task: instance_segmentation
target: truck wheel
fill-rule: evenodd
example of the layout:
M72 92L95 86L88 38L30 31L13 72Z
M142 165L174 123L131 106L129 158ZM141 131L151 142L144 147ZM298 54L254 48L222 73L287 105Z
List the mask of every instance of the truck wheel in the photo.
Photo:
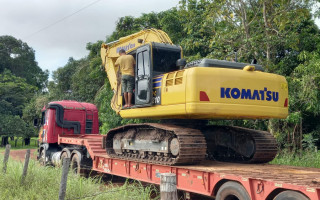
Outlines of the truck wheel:
M277 195L274 199L275 200L311 200L308 198L304 195L296 191L292 191L288 190L286 191L284 191Z
M64 165L63 164L64 157L65 158L69 158L68 154L66 153L68 152L63 152L60 157L60 166Z
M251 199L246 190L242 185L238 183L233 181L230 181L223 184L218 191L216 198L216 200L249 200Z
M41 149L40 152L39 159L38 160L41 166L45 166L46 165L45 160L44 149Z
M71 168L74 173L80 175L85 175L85 169L82 169L81 166L81 161L78 154L74 154L72 157L71 162Z

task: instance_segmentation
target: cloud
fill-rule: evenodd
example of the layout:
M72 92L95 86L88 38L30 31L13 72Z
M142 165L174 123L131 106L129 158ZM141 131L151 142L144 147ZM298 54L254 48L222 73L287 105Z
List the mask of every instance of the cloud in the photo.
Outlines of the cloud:
M63 0L26 0L1 0L0 5L0 35L11 35L28 43L36 52L36 59L42 69L54 70L65 65L69 57L73 57L76 59L86 56L88 52L85 48L88 42L95 42L98 40L105 40L106 36L111 34L115 27L116 21L121 17L129 15L137 17L144 13L164 11L177 5L180 0L117 0L102 0L74 15L38 33L32 34L39 30L79 10L94 1L82 0L71 0L67 1Z

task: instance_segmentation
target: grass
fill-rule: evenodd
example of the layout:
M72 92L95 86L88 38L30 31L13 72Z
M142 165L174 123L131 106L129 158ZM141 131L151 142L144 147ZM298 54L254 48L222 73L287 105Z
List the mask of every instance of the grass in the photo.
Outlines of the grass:
M311 151L295 152L291 152L287 150L282 150L271 163L272 164L276 164L293 166L308 167L320 168L320 151Z
M0 200L23 200L28 199L32 200L53 199L58 199L61 174L61 168L45 167L40 166L36 161L30 161L28 170L28 174L23 185L20 184L21 177L23 166L21 162L10 160L9 161L6 174L3 174L2 170L3 164L3 155L0 158ZM151 194L156 194L156 199L159 199L157 189L153 186L149 186L143 187L140 182L129 183L128 181L122 186L117 186L110 183L109 184L103 183L101 177L91 178L86 178L78 176L70 172L68 177L66 197L66 200L76 199L115 200L120 199L124 200L128 199L133 200L145 200L150 199Z

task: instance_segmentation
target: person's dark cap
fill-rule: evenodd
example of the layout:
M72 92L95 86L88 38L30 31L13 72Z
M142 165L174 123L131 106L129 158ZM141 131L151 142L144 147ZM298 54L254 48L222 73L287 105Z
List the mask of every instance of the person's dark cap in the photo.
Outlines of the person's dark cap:
M125 53L127 52L123 49L120 49L119 52L119 54L124 53Z

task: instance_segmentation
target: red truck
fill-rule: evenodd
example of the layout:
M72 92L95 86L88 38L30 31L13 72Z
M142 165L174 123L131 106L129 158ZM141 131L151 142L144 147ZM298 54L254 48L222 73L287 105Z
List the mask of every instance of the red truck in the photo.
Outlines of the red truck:
M161 165L154 162L140 162L130 158L130 160L113 158L108 156L106 149L107 140L105 135L100 135L99 130L98 111L95 105L88 103L82 103L74 101L57 101L49 103L47 107L43 110L40 129L39 138L38 158L40 162L55 165L59 165L62 159L66 157L71 158L71 167L76 173L81 173L85 170L92 170L98 172L115 175L145 182L155 184L160 184L160 173L172 173L176 174L177 180L177 188L186 194L195 193L213 197L219 200L300 200L320 200L320 169L285 166L266 164L243 164L219 162L206 160L197 165L177 166L171 166ZM34 124L37 125L37 119Z

